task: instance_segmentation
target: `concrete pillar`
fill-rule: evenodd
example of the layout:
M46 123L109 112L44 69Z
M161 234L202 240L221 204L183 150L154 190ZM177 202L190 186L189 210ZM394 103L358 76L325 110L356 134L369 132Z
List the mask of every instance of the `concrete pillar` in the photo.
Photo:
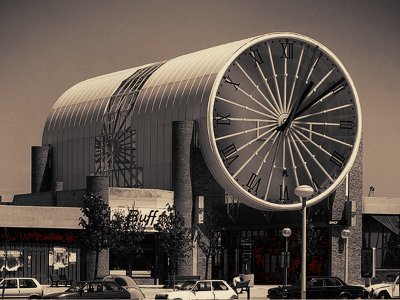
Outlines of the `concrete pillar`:
M104 202L109 203L109 177L107 176L87 176L86 181L86 192L88 193L92 193L101 197Z
M332 276L337 276L344 280L345 250L345 244L340 232L344 229L349 229L351 233L348 242L349 271L348 275L349 283L360 284L364 283L361 279L361 261L362 239L362 211L363 179L363 140L362 138L356 159L352 168L349 173L349 201L356 201L356 222L355 226L346 227L344 226L337 226L331 227L330 234L331 241L330 266ZM344 180L337 190L332 208L332 219L336 220L340 220L343 214L346 190L346 184Z
M32 146L31 149L31 192L36 193L50 191L50 181L51 183L50 176L50 146Z
M86 194L92 193L101 197L102 200L108 204L109 202L109 180L108 176L87 176L86 185ZM101 277L105 276L109 274L109 250L104 250L99 253L98 270L98 276ZM95 261L95 253L90 251L87 255L87 259L86 278L90 280L94 279Z
M191 158L191 146L194 122L192 121L174 121L172 128L172 186L174 193L174 204L176 208L181 214L184 217L186 226L191 227L192 223L193 197L192 189ZM189 251L187 259L178 265L177 273L180 275L193 275L193 258L194 260L192 251Z
M63 182L61 181L55 181L53 182L52 183L52 195L53 205L56 206L57 206L57 192L59 192L63 191Z

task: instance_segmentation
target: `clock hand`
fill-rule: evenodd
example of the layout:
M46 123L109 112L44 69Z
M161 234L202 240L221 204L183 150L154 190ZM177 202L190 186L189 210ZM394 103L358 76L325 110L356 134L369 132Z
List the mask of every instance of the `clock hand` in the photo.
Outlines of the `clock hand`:
M314 84L312 81L306 86L306 87L301 95L298 99L289 115L286 120L282 124L277 127L277 131L284 131L287 127L293 120L296 116L296 113L299 108L309 93L312 88Z
M300 110L295 113L294 118L296 118L302 114L306 111L312 106L320 100L326 96L330 93L332 93L334 94L341 90L344 86L341 89L340 86L345 80L343 77L335 83L333 84L329 87L322 93L314 99L312 100Z

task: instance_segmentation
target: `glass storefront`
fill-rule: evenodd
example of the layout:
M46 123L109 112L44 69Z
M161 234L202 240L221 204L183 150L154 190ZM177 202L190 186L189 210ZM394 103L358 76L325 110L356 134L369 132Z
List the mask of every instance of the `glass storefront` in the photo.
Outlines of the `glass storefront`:
M400 223L399 216L393 215L388 216L378 215L363 215L363 247L374 247L376 250L376 269L400 269L400 247L399 249L400 242L399 233Z
M254 274L255 284L277 284L282 283L283 275L284 270L282 266L282 254L285 250L285 240L280 230L276 229L269 230L252 230L222 231L222 248L213 263L213 278L224 278L230 281L238 274ZM328 275L329 269L328 259L323 259L329 256L329 228L314 228L313 233L308 240L307 248L310 249L307 254L307 273L310 275ZM288 282L291 283L298 279L301 269L301 229L292 229L292 234L289 238L290 265L288 269Z

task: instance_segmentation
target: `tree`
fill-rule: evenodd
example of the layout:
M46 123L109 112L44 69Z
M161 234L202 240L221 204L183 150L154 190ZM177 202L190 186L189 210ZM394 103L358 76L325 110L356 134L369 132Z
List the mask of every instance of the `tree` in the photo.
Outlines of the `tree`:
M128 209L128 213L126 214L121 210L114 211L113 216L111 220L111 227L113 231L113 243L112 248L117 252L124 254L128 254L128 259L129 263L128 268L128 273L130 277L132 274L133 264L133 260L141 256L143 252L141 244L144 238L144 226L140 221L136 210L132 206L132 209Z
M111 244L113 235L110 223L110 209L107 203L104 202L100 196L92 194L84 195L83 207L80 209L86 218L80 218L79 224L82 228L80 239L80 243L86 248L95 252L95 268L94 277L96 278L98 274L98 267L99 255L102 250L108 249Z
M168 266L170 274L175 275L176 273L177 265L185 260L188 256L187 252L192 249L192 242L191 231L185 224L183 216L177 211L176 211L174 206L167 205L167 210L162 213L154 227L159 233L160 245L167 257L169 262Z
M211 212L212 213L207 213L205 217L206 221L202 224L197 224L195 231L195 235L197 242L198 246L204 254L206 258L206 263L205 278L208 278L209 259L214 256L217 255L220 250L221 246L221 234L219 230L218 232L218 227L221 221L221 216Z

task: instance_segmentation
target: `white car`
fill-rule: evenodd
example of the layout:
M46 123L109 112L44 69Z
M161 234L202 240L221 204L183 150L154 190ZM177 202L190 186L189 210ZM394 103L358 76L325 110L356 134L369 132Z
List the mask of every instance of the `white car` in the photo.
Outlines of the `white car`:
M109 275L104 278L103 277L103 281L111 281L115 282L130 292L131 296L131 299L144 299L145 297L144 293L142 291L133 278L130 277L125 275Z
M237 293L228 285L226 281L220 280L199 280L197 281L188 281L181 285L181 286L177 291L173 291L166 293L156 294L155 299L179 299L183 300L202 299L208 299L229 300L238 299Z
M34 278L6 278L0 281L0 298L2 298L4 290L4 298L17 298L34 299L38 299L42 297L44 292L43 288L38 281Z
M400 275L386 275L382 280L382 282L374 284L373 284L367 288L369 292L369 297L372 298L388 299L391 298L400 298L400 291L399 287L400 283Z

